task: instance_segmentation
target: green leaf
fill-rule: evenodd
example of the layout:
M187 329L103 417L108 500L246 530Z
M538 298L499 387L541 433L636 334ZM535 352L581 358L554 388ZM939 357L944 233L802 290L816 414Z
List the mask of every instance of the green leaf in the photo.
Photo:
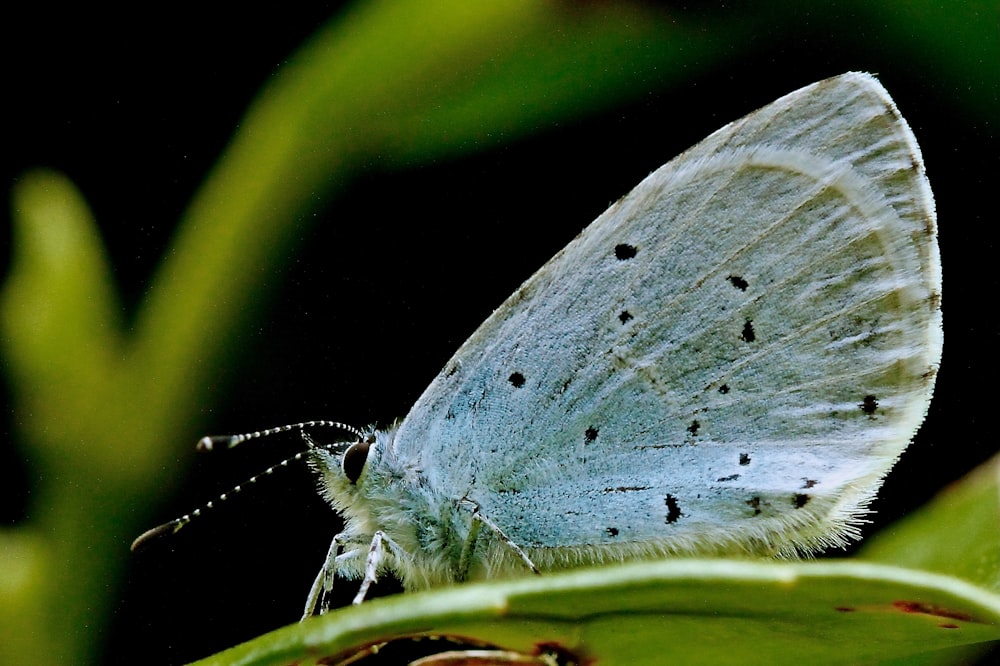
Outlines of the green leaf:
M749 663L794 664L863 663L929 654L1000 639L1000 598L954 578L879 565L847 562L779 564L713 560L676 560L599 568L509 582L476 584L374 600L281 629L197 663L206 666L218 664L262 665L329 663L366 653L373 645L420 636L456 637L530 655L543 647L576 657L577 663L622 664L742 664Z
M861 559L920 569L956 576L994 592L1000 592L1000 455L985 463L961 480L946 488L927 505L869 539L858 555Z

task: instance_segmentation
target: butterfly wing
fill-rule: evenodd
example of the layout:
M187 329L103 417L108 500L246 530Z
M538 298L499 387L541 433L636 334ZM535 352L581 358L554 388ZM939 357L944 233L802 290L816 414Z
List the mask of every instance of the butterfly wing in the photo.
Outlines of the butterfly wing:
M940 275L933 201L916 141L885 90L871 75L851 73L807 86L725 127L648 176L519 288L464 344L419 399L396 434L392 453L422 472L432 493L453 499L467 497L541 565L667 552L789 552L842 542L926 413L941 352Z

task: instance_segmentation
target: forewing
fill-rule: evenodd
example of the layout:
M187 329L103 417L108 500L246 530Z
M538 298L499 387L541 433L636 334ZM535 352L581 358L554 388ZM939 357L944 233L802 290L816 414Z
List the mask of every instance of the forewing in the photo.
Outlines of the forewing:
M908 442L925 414L941 350L940 281L933 202L916 141L883 87L870 75L850 73L805 87L724 128L650 175L519 288L464 344L420 398L398 431L393 452L420 470L436 494L470 498L518 544L530 548L644 544L684 552L735 549L761 551L809 548L839 540Z

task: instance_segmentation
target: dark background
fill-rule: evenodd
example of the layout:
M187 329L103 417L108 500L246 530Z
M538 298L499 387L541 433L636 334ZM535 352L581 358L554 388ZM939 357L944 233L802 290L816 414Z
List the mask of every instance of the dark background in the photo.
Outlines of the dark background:
M326 207L291 260L273 277L273 295L265 317L238 337L243 363L220 378L217 401L203 410L206 430L226 434L319 417L382 426L403 415L454 350L503 299L596 216L653 169L715 129L807 83L854 68L878 73L920 141L938 206L944 274L945 350L935 398L923 430L885 483L871 530L898 518L997 450L993 429L997 333L995 243L1000 146L996 124L971 115L957 100L962 91L900 53L842 35L853 28L848 15L839 26L819 27L800 35L762 36L755 50L668 90L479 155L391 172L372 169ZM182 4L167 11L81 7L24 9L4 22L7 89L2 182L6 192L24 170L43 165L65 172L84 193L102 229L129 318L169 242L174 225L261 85L339 6L330 2L294 12L271 7L212 14ZM296 620L338 521L315 493L312 476L302 467L273 478L170 539L134 557L106 646L106 662L131 661L138 652L145 663L175 663L200 657ZM178 441L176 469L165 471L178 490L170 502L152 508L151 525L187 512L302 447L296 437L250 445L242 452L195 457L192 443ZM3 520L13 526L27 517L32 479L16 452L6 446L0 454ZM999 95L1000 81L981 81ZM9 247L5 223L0 248Z

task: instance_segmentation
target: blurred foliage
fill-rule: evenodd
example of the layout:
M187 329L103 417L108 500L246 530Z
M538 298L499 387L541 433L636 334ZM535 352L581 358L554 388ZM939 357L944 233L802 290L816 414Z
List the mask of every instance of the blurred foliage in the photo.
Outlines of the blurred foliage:
M808 35L835 3L813 3L808 14L786 12L786 2L741 3L733 11L669 13L641 3L467 2L460 0L380 0L360 3L319 31L259 94L227 149L180 221L175 238L128 330L123 328L113 272L84 197L59 173L37 172L24 176L13 195L13 258L0 303L3 367L15 404L18 444L33 468L28 521L0 533L0 663L34 663L44 653L47 662L82 664L95 660L127 552L123 546L145 525L146 515L132 508L150 501L177 442L190 439L196 408L212 400L209 380L231 358L227 343L235 329L259 316L268 269L285 261L300 238L309 212L348 184L363 164L376 160L389 167L476 151L553 127L562 120L612 108L738 57L763 32ZM990 83L1000 79L996 2L899 2L845 3L876 32L855 36L897 49L963 94L955 101L985 123L1000 119L1000 101ZM906 561L995 588L995 561L987 575L929 556Z
M897 522L866 542L857 556L863 559L955 576L993 592L1000 592L1000 465L1000 457L995 457L959 482L945 488L931 504Z

